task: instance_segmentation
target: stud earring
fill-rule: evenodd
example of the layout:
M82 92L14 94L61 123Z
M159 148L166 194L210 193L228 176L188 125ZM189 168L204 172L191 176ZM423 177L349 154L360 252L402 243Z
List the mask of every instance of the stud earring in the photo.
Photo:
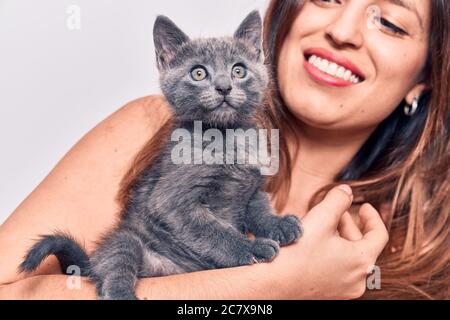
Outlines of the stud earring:
M413 100L413 101L412 105L410 105L406 104L404 108L404 112L406 116L412 116L416 113L419 106L419 97L415 97Z

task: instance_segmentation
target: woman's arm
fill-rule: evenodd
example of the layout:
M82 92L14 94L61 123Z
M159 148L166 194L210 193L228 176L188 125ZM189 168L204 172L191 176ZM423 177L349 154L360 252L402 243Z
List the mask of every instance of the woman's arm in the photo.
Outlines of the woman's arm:
M92 251L99 236L114 225L119 215L119 205L115 200L121 180L136 154L163 123L170 113L169 108L160 96L141 98L126 105L95 127L74 146L39 185L19 206L0 227L0 284L12 283L24 278L25 274L17 274L17 268L27 251L39 235L52 233L56 230L67 231L84 243L88 252ZM54 257L49 257L33 275L60 273L59 266Z
M282 249L273 262L240 267L205 271L164 277L140 279L136 288L137 296L141 299L299 299L348 299L360 297L366 290L366 275L387 242L387 232L377 211L369 205L362 206L359 212L363 228L362 234L346 211L350 207L352 198L341 189L335 188L329 192L324 200L309 212L303 220L305 233L299 241ZM56 275L29 278L0 288L0 299L95 299L95 287L84 279L71 276Z
M257 265L226 269L205 271L172 276L140 279L136 289L139 299L155 300L162 299L182 299L186 300L207 299L272 299L280 298L281 291L272 295L270 291L277 287L270 281L271 277L267 277L267 273L270 269L267 264ZM74 300L96 299L95 286L84 278L79 278L63 275L41 275L24 279L8 285L0 286L0 300L9 299L33 299L46 300L67 299ZM81 286L73 285L78 282Z

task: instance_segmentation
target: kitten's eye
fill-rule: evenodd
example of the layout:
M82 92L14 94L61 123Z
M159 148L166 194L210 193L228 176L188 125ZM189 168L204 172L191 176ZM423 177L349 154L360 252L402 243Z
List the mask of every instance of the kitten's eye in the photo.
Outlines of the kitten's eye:
M242 78L246 77L247 73L247 70L245 66L241 64L237 64L233 67L232 71L232 75L237 78Z
M201 66L198 66L194 67L190 74L191 74L192 79L195 81L201 81L205 79L208 75L208 73L205 67Z

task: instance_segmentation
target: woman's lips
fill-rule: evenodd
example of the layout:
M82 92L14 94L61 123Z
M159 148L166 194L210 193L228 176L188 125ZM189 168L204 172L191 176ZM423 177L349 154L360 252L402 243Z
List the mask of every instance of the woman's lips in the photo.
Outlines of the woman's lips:
M311 48L304 51L304 67L305 69L312 79L321 84L337 87L346 87L361 83L366 79L357 66L344 56L338 53L334 53L324 48ZM338 77L337 74L339 69L340 74ZM321 66L322 60L325 64ZM346 76L343 75L345 71Z
M330 75L318 69L318 68L311 64L305 59L304 63L304 67L307 72L313 80L314 80L320 84L323 84L336 87L346 87L351 86L356 84L350 82L343 79L337 78Z

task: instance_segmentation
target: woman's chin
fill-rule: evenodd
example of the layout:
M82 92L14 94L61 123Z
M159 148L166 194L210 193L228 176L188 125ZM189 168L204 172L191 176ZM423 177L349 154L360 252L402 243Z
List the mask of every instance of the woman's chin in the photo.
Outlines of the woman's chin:
M290 111L294 116L300 123L314 128L321 129L334 129L340 126L341 123L345 121L348 116L343 116L342 113L337 113L330 110L323 110L323 108L316 108L318 109L311 108L307 110L303 109L297 110L289 108Z

